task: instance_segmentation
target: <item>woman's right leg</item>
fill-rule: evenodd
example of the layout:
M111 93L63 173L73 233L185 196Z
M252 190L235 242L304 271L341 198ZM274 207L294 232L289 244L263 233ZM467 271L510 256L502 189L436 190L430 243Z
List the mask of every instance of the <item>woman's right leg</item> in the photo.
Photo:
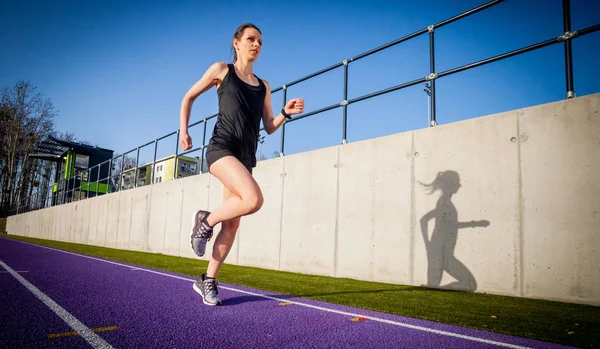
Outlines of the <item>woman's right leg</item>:
M213 227L219 223L254 213L262 207L263 201L262 193L257 183L243 164L237 158L228 155L220 158L212 163L210 167L210 172L232 193L212 212L201 210L194 214L194 224L192 229L191 242L192 248L198 256L204 256L206 245L213 235Z
M262 207L263 201L263 196L259 186L243 164L239 160L232 156L225 156L214 162L210 168L210 172L234 195L229 195L221 204L210 213L206 219L207 223L212 227L219 223L235 218L251 214L256 212Z

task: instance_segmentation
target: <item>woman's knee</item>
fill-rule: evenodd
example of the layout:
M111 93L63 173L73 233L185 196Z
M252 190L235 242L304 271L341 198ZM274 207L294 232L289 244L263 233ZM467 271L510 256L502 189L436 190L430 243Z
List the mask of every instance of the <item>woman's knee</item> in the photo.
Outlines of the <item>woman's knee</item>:
M247 213L247 214L251 214L256 212L260 210L262 207L264 202L264 198L261 191L258 188L257 190L247 195L246 196L246 197L242 199L246 207Z
M228 189L227 195L236 195L241 199L243 207L242 215L250 214L258 211L262 206L264 201L261 190L256 182L248 172L247 168L238 160L231 156L226 156L214 162L211 168L211 173L217 177Z

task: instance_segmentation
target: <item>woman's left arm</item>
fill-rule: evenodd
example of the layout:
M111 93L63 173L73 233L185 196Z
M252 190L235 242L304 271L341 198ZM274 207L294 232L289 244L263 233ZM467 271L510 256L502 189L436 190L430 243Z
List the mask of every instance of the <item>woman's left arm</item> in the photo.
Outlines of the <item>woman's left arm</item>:
M266 92L264 104L263 117L263 124L266 132L269 135L275 132L283 125L287 118L281 113L274 117L271 101L271 90L268 81L264 80L263 81L266 87ZM290 115L301 114L304 110L304 100L300 98L295 98L287 102L283 110L286 114Z

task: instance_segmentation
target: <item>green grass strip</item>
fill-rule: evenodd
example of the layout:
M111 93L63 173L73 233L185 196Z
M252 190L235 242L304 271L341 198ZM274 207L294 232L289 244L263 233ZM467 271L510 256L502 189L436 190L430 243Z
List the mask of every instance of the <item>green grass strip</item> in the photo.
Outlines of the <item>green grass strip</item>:
M224 264L217 279L222 282L321 301L455 325L583 348L600 348L600 307L550 301L476 293L431 289L426 288L311 275ZM207 261L152 253L128 251L101 247L8 235L10 238L93 256L184 274L196 278L207 266Z

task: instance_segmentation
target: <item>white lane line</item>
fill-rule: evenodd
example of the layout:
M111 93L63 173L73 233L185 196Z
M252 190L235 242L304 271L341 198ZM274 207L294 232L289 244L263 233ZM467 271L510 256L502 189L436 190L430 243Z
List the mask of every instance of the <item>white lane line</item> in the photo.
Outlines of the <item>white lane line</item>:
M28 271L14 271L17 273L26 273L30 271ZM7 271L0 271L0 275L2 273L10 273Z
M0 265L9 273L14 277L47 306L75 331L79 333L93 348L113 348L110 344L100 337L58 304L25 279L1 260L0 261Z
M516 349L530 349L530 347L521 346L513 344L495 341L482 338L474 337L436 329L399 322L391 320L383 319L371 316L367 316L355 313L346 312L328 308L269 296L252 292L223 286L219 286L220 288L232 291L273 300L280 302L287 302L293 304L323 311L353 317L362 317L374 321L388 324L437 334L447 336L504 347ZM116 262L62 250L40 245L30 243L17 240L12 240L23 243L60 252L116 265L128 268L132 268L132 266ZM186 278L143 268L139 268L140 270L156 274L186 281L195 282L195 279Z

